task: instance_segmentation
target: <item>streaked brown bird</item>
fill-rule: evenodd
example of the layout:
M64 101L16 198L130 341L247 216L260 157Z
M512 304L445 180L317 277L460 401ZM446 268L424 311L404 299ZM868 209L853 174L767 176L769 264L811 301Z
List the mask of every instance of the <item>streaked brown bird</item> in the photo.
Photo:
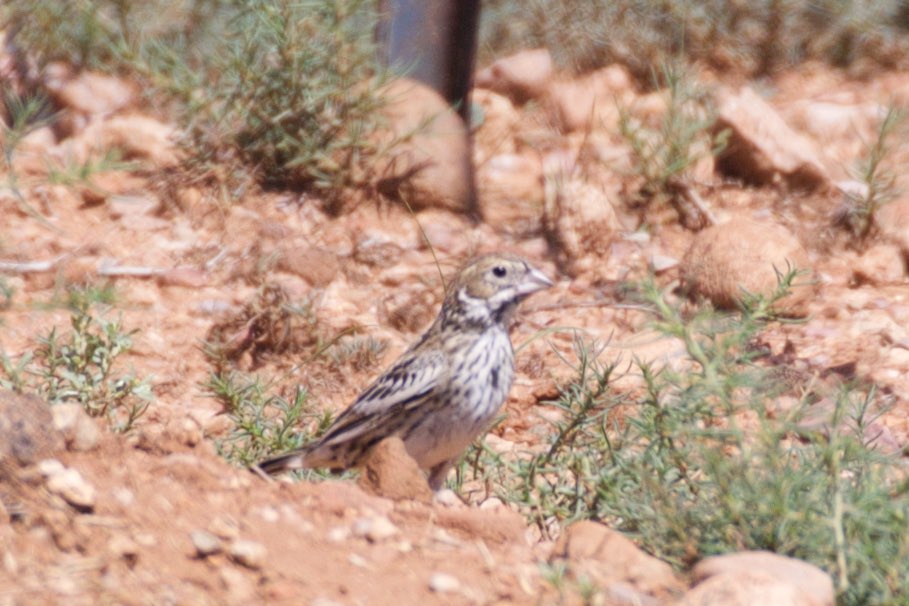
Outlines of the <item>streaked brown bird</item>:
M301 448L260 463L257 468L269 474L300 468L346 469L357 466L370 448L386 437L400 436L408 452L428 475L429 486L435 491L441 488L450 469L474 439L487 429L506 399L514 378L514 354L508 331L511 318L519 303L532 293L552 286L552 282L540 271L521 258L500 253L481 257L467 264L450 285L438 317L421 338L412 345L343 412L320 438Z

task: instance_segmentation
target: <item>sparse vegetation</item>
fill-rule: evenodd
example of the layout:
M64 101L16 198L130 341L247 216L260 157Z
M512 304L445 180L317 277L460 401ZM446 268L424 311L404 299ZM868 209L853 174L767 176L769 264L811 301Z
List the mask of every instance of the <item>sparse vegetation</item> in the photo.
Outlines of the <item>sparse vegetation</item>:
M300 386L299 380L321 375L338 376L348 367L358 371L370 371L379 361L388 343L343 331L336 334L321 323L312 300L293 305L284 290L271 283L260 286L256 295L240 312L213 326L203 349L214 369L204 387L206 394L220 402L233 425L228 436L217 441L218 452L233 464L249 465L269 456L296 448L317 436L329 426L333 416L328 412L318 413L305 387ZM235 369L244 357L255 369L281 355L293 354L294 369L264 384L259 377L239 372ZM290 377L293 382L293 396L286 398L276 393L285 388L283 381ZM301 472L307 478L326 477L323 472Z
M380 90L391 76L378 63L373 31L377 17L374 3L367 1L308 0L289 3L259 0L188 1L177 7L165 2L85 1L66 3L42 1L26 8L7 7L4 18L13 25L16 44L33 55L40 67L55 60L112 73L127 69L148 83L145 93L167 101L183 123L190 178L218 181L236 187L254 178L266 184L315 191L331 203L346 189L370 184L371 167L382 150L374 134L379 125L377 110L384 104Z
M330 414L314 412L307 391L301 387L296 388L292 397L287 399L279 395L267 394L268 386L264 385L259 378L228 371L220 373L212 373L204 387L206 394L218 401L234 425L229 436L215 441L218 452L230 462L247 467L270 455L287 451L300 446L314 437L330 425L332 419ZM307 478L320 477L317 472L306 472Z
M477 450L467 464L499 490L497 495L520 506L545 535L557 531L558 526L579 519L598 519L636 539L648 551L683 568L706 556L745 549L764 549L808 560L827 570L835 581L841 604L893 604L909 597L906 522L909 517L909 488L899 459L873 450L869 428L886 404L873 387L845 386L835 393L817 393L808 377L796 385L780 384L772 370L757 363L763 352L752 344L773 316L772 303L783 296L796 272L790 272L773 298L750 298L741 315L718 315L712 311L688 319L652 284L644 285L642 297L654 310L657 330L681 342L688 357L669 369L638 362L645 390L637 397L610 388L617 366L600 364L597 346L578 341L577 378L561 389L561 397L552 404L562 412L545 451L508 458ZM779 408L777 398L786 392L791 407Z
M131 373L120 373L115 369L117 358L130 349L135 331L125 332L119 321L109 320L91 313L91 304L87 298L75 298L71 316L71 332L61 336L55 328L39 340L39 346L31 353L27 353L14 363L3 353L1 386L8 389L38 393L52 404L76 401L92 416L106 418L113 430L123 432L130 430L147 409L152 396L149 380L139 378Z
M547 47L562 66L584 72L616 62L626 65L646 84L652 67L683 55L693 61L704 62L715 69L759 76L809 60L821 60L842 67L869 63L893 67L905 56L905 31L909 25L904 5L898 0L875 2L841 2L829 0L807 3L770 0L745 4L721 0L693 3L679 1L655 4L646 0L599 1L515 0L494 0L483 5L480 54L482 58L497 57L522 48Z
M859 165L856 176L864 191L845 194L845 203L835 217L835 221L846 228L853 236L862 241L874 232L876 212L897 195L896 175L888 163L888 156L893 150L893 139L898 136L906 116L905 111L891 105L888 109L878 128L875 139L871 142L865 156Z
M727 136L725 132L715 135L711 133L715 118L706 91L698 87L684 69L666 64L655 79L666 91L666 108L657 128L649 126L634 117L627 107L622 109L620 124L621 133L631 148L635 170L641 181L637 203L650 211L667 203L672 205L686 226L703 227L708 219L703 215L707 212L693 188L688 172L699 160L710 154L716 155L724 149Z

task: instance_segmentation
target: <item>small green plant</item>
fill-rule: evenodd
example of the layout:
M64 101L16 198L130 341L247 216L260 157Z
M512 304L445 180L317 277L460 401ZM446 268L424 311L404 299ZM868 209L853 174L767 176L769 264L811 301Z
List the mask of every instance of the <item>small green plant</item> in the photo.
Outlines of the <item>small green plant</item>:
M228 436L215 442L218 452L227 460L240 466L249 466L271 455L278 454L297 448L322 432L331 424L332 418L330 413L317 413L310 403L308 393L303 387L297 387L291 399L268 393L268 387L258 378L231 371L212 373L204 387L206 394L218 401L233 423L233 428ZM324 477L316 472L308 472L307 477Z
M710 134L715 120L705 92L697 87L683 69L666 64L657 80L666 86L667 106L658 128L654 129L635 119L627 109L622 109L620 120L621 133L631 147L635 169L642 183L637 196L637 203L647 209L668 203L674 207L685 224L703 226L708 218L702 215L709 213L687 179L687 172L705 155L719 153L725 146L727 136L724 132L717 135Z
M71 312L71 331L62 337L54 327L47 336L41 338L35 351L24 356L15 364L4 354L2 362L3 378L0 382L7 389L36 392L51 403L78 402L92 416L106 418L115 431L124 432L129 430L146 411L152 397L150 383L131 374L122 374L115 371L117 358L130 349L135 331L125 332L119 321L113 321L91 315L89 302L82 300Z
M832 575L842 605L905 603L909 597L909 486L899 458L875 451L868 442L875 436L869 428L887 404L873 387L846 386L830 394L815 392L808 377L798 386L782 384L772 370L759 362L765 352L755 345L762 330L774 319L773 304L785 295L797 271L782 276L780 289L770 297L746 297L740 315L706 311L689 318L653 284L644 284L639 294L654 312L654 328L682 344L686 357L660 369L638 361L644 390L639 394L620 393L612 387L617 366L600 364L597 346L578 341L577 378L561 388L561 397L552 404L562 412L545 450L505 457L478 450L472 462L476 476L490 480L498 496L521 507L544 535L556 533L561 525L579 519L598 519L635 539L644 549L684 569L705 556L747 549L764 549L814 562ZM788 406L776 406L782 394Z
M893 150L893 141L905 121L905 111L890 105L879 126L876 135L858 169L856 177L864 185L863 192L847 194L845 204L835 218L836 222L846 228L854 236L863 242L874 230L876 212L896 196L896 175L886 162L888 156Z

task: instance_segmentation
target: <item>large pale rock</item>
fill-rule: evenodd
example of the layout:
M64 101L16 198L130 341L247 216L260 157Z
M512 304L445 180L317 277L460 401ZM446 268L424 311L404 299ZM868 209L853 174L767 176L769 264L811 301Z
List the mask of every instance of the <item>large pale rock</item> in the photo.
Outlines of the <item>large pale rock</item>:
M632 80L626 69L622 66L614 65L597 70L579 78L552 83L547 90L544 103L552 120L563 132L584 131L593 128L603 128L614 131L620 119L619 107L629 105L634 95Z
M737 92L725 90L718 95L718 114L715 129L719 131L728 129L730 136L727 146L719 156L717 166L722 172L759 185L770 184L781 178L792 187L815 189L830 186L831 178L818 150L808 138L790 128L776 110L749 87L745 87Z
M544 49L523 50L510 56L499 59L490 66L478 72L475 78L475 83L477 87L489 89L510 98L515 102L520 104L532 99L538 98L544 94L552 79L554 71L551 57L548 50Z
M581 521L573 524L566 529L554 547L550 560L567 560L572 574L576 577L586 576L603 589L616 584L627 585L649 596L664 597L680 592L682 585L675 575L670 565L641 551L635 544L620 533L594 521Z
M766 606L771 604L775 606L823 606L820 602L813 600L811 596L794 585L775 578L767 573L743 571L742 572L717 575L699 584L682 597L676 606Z
M511 154L516 153L515 136L521 126L521 117L514 105L507 97L485 89L474 89L471 93L471 100L474 107L479 107L478 117L474 119L480 123L473 132L474 144L473 149L475 164L481 167L490 157L500 154Z
M712 226L698 233L683 260L681 268L684 283L690 294L708 299L718 308L733 308L738 306L745 292L770 296L778 287L778 273L785 274L789 269L812 270L811 265L806 252L796 237L782 225L737 218L726 223ZM777 302L777 310L788 315L801 316L807 312L807 303L814 295L811 274L796 276L788 296Z
M835 158L845 166L849 166L857 159L869 142L874 139L876 130L886 112L885 108L873 101L859 103L852 100L843 102L827 100L801 99L788 105L784 110L787 122L800 131L807 134L824 147L826 153L836 152Z
M817 567L807 562L765 551L749 551L706 558L697 564L692 571L692 577L700 591L688 593L702 599L683 603L698 604L719 603L703 600L708 596L716 597L730 591L738 601L723 602L723 604L781 604L831 606L835 603L834 587L829 575ZM763 601L754 601L760 596Z
M402 199L414 209L439 208L475 215L479 215L473 184L468 130L463 121L437 92L422 84L406 79L400 79L389 84L383 92L387 104L382 110L386 128L379 135L380 142L387 144L397 140L402 140L380 159L378 166L379 181L377 185L379 192L393 199Z
M12 464L18 466L29 465L48 457L63 447L63 439L55 427L49 404L37 396L0 390L0 468Z
M574 276L589 272L598 273L598 269L604 266L610 254L610 247L621 226L613 206L606 192L595 185L572 177L563 182L554 181L546 195L543 212L543 227L551 248L555 254L561 269Z

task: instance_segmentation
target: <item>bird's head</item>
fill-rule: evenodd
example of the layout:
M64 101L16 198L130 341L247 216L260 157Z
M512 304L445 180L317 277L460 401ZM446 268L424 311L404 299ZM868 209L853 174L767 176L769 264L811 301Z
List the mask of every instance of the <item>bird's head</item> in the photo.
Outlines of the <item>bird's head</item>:
M518 304L530 294L552 286L553 282L544 274L519 257L508 255L494 254L477 258L464 266L449 287L443 308L443 313L448 310L473 325L488 326L495 323L507 323Z

